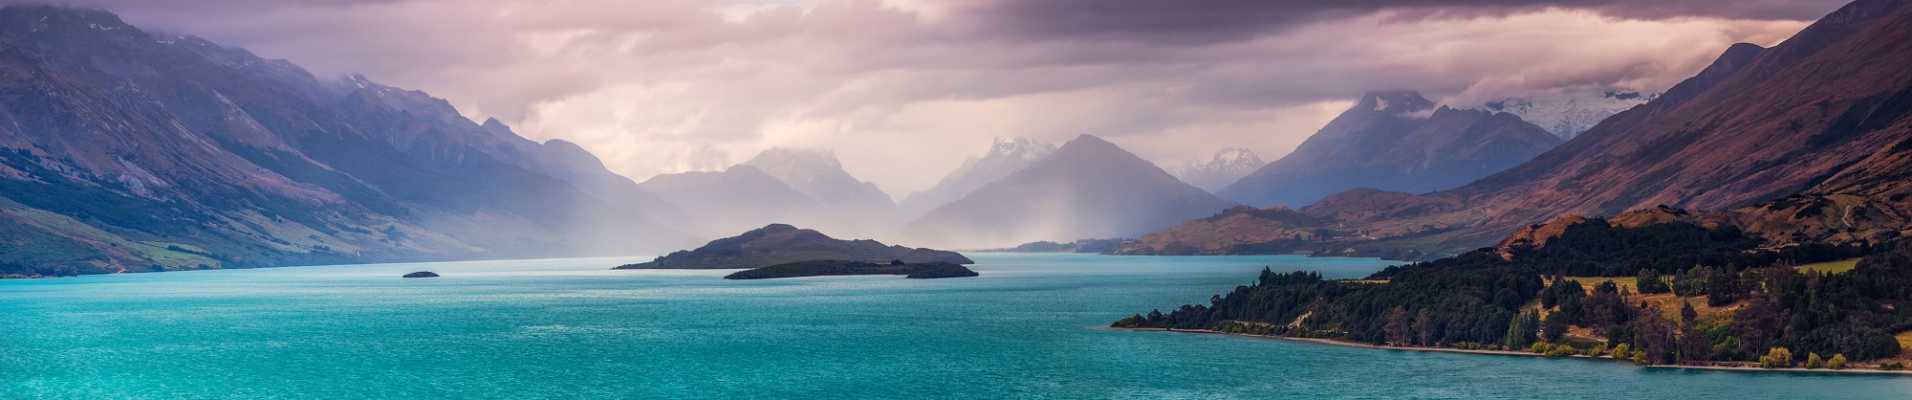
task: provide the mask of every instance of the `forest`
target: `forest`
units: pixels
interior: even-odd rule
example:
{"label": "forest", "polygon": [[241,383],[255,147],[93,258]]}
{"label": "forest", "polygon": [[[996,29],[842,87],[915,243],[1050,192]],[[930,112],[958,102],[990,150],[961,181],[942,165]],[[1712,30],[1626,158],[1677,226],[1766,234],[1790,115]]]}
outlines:
{"label": "forest", "polygon": [[[1895,334],[1912,330],[1912,296],[1912,240],[1901,239],[1885,245],[1811,245],[1768,250],[1733,228],[1708,229],[1679,222],[1628,228],[1593,220],[1572,227],[1543,247],[1516,251],[1506,259],[1495,249],[1484,249],[1444,259],[1388,268],[1362,280],[1329,281],[1309,272],[1279,273],[1265,268],[1256,282],[1210,298],[1209,304],[1185,305],[1165,313],[1158,310],[1118,320],[1114,327],[1208,330],[1250,334],[1333,339],[1364,344],[1510,350],[1627,359],[1640,364],[1818,366],[1896,359],[1902,350]],[[1796,264],[1862,257],[1852,270],[1844,272],[1801,271]],[[1877,364],[1891,370],[1902,363]]]}

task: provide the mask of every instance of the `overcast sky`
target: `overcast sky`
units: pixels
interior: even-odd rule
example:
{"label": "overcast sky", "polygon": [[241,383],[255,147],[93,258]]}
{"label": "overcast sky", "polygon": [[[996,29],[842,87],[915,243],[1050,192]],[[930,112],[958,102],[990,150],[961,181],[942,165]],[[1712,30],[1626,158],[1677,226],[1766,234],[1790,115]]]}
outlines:
{"label": "overcast sky", "polygon": [[849,171],[898,197],[927,187],[1001,135],[1060,142],[1079,134],[1096,134],[1167,167],[1227,147],[1248,147],[1270,161],[1286,153],[1367,90],[1414,89],[1450,104],[1474,104],[1487,99],[1622,88],[1657,92],[1698,71],[1734,41],[1773,45],[1845,2],[1818,0],[1294,0],[764,0],[758,1],[624,0],[77,0],[75,4],[101,6],[144,28],[195,35],[271,58],[285,58],[327,77],[359,72],[374,80],[446,98],[475,120],[495,116],[531,139],[565,138],[597,153],[614,170],[641,181],[655,174],[723,168],[771,146],[835,149]]}

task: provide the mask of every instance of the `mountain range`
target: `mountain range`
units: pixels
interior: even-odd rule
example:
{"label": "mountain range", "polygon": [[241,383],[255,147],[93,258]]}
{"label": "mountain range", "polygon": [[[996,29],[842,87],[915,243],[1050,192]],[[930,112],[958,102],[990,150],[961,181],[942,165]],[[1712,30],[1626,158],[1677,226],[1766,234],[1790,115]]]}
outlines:
{"label": "mountain range", "polygon": [[1207,160],[1194,160],[1170,170],[1173,175],[1185,182],[1212,193],[1218,191],[1263,167],[1267,164],[1251,150],[1243,148],[1224,148],[1216,153]]}
{"label": "mountain range", "polygon": [[996,138],[988,152],[981,156],[969,158],[956,170],[948,174],[932,187],[906,196],[898,205],[904,216],[914,219],[934,209],[958,200],[973,191],[989,183],[994,182],[1023,169],[1057,151],[1053,144],[1039,142],[1025,138]]}
{"label": "mountain range", "polygon": [[[353,76],[324,80],[292,64],[187,36],[147,33],[104,11],[29,5],[0,7],[0,213],[0,274],[59,275],[355,262],[624,254],[682,248],[706,238],[776,223],[793,223],[861,237],[902,237],[918,243],[975,248],[1104,237],[1139,237],[1124,254],[1220,254],[1304,251],[1406,257],[1446,254],[1495,244],[1517,230],[1535,238],[1548,221],[1622,214],[1735,226],[1774,243],[1880,242],[1912,232],[1912,69],[1878,67],[1912,63],[1912,20],[1905,0],[1858,0],[1774,47],[1734,44],[1700,73],[1657,95],[1615,90],[1590,103],[1584,99],[1506,99],[1476,109],[1446,108],[1412,91],[1370,92],[1290,154],[1264,166],[1249,150],[1229,149],[1169,172],[1103,139],[1084,134],[1059,147],[1027,139],[1000,139],[931,188],[898,201],[847,172],[831,152],[773,148],[723,171],[659,175],[640,184],[610,171],[594,156],[572,142],[527,140],[496,119],[475,123],[442,99]],[[1617,112],[1575,135],[1596,115]]]}
{"label": "mountain range", "polygon": [[1350,189],[1363,188],[1420,193],[1453,188],[1522,163],[1561,143],[1561,139],[1511,114],[1440,106],[1412,91],[1369,93],[1351,109],[1338,116],[1290,153],[1216,192],[1222,197],[1245,204],[1296,208],[1309,205],[1326,196]]}
{"label": "mountain range", "polygon": [[393,89],[362,79],[320,80],[299,67],[188,36],[151,34],[126,24],[110,12],[14,4],[0,9],[0,134],[0,237],[10,244],[0,251],[0,269],[31,274],[68,274],[420,259],[492,258],[592,254],[678,247],[695,239],[645,216],[677,213],[566,142],[536,144],[494,124],[488,128],[461,117],[448,104],[420,93]]}
{"label": "mountain range", "polygon": [[683,210],[686,214],[682,218],[695,234],[717,236],[774,223],[795,223],[865,237],[879,237],[891,234],[901,218],[889,196],[870,183],[858,180],[843,169],[835,154],[826,150],[806,150],[771,148],[760,153],[750,160],[722,171],[698,171],[654,176],[638,186],[658,194],[665,202]]}
{"label": "mountain range", "polygon": [[1183,182],[1155,165],[1109,142],[1083,134],[1059,147],[1054,153],[998,181],[988,183],[956,201],[936,209],[905,226],[903,235],[922,242],[969,248],[997,248],[1044,240],[1072,240],[1080,238],[1131,237],[1173,225],[1177,222],[1214,213],[1234,205]]}

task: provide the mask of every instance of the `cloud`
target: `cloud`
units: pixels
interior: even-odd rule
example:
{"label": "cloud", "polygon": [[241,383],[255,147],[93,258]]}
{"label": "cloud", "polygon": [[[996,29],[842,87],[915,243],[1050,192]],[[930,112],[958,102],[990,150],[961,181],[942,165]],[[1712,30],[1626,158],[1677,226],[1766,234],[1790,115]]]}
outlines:
{"label": "cloud", "polygon": [[640,180],[659,173],[721,168],[772,146],[835,148],[848,170],[898,197],[927,186],[1002,135],[1059,142],[1083,133],[1103,136],[1161,164],[1171,165],[1227,147],[1248,147],[1270,160],[1286,153],[1363,91],[1413,88],[1455,104],[1489,98],[1619,87],[1658,91],[1695,72],[1734,41],[1774,44],[1839,5],[1823,1],[1569,0],[1554,1],[944,0],[699,1],[691,0],[395,0],[193,1],[87,0],[143,27],[190,34],[299,64],[325,76],[353,73],[446,98],[473,118],[498,117],[535,139],[564,138],[596,152],[615,170]]}

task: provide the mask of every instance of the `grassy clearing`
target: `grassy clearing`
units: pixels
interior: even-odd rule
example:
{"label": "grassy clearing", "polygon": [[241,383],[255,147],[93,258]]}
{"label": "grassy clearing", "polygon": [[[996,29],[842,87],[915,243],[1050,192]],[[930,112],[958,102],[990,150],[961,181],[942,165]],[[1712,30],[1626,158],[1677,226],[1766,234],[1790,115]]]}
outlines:
{"label": "grassy clearing", "polygon": [[1603,282],[1611,280],[1630,293],[1637,293],[1637,277],[1630,276],[1624,277],[1566,277],[1565,279],[1573,280],[1578,282],[1582,285],[1584,289],[1590,293],[1594,290],[1594,286]]}
{"label": "grassy clearing", "polygon": [[1844,273],[1850,271],[1855,268],[1860,259],[1856,258],[1845,260],[1819,263],[1804,265],[1796,267],[1799,271],[1804,272],[1813,271],[1834,274]]}
{"label": "grassy clearing", "polygon": [[1902,357],[1908,350],[1912,350],[1912,331],[1909,331],[1898,334],[1896,338],[1900,345],[1902,350]]}

